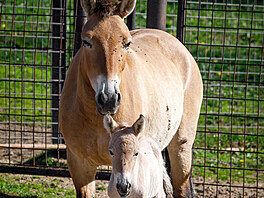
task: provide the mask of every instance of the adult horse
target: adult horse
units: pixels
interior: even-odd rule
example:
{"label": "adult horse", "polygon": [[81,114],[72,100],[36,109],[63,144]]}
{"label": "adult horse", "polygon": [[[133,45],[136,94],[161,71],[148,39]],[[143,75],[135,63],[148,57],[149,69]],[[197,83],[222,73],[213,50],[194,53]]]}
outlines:
{"label": "adult horse", "polygon": [[161,149],[168,147],[171,166],[171,174],[175,197],[191,197],[193,192],[190,178],[192,155],[192,147],[195,136],[202,98],[202,82],[200,73],[195,61],[189,52],[176,38],[162,31],[148,29],[129,31],[123,20],[134,8],[136,0],[125,0],[121,1],[115,0],[81,0],[82,5],[88,15],[88,22],[83,26],[82,36],[83,44],[71,63],[66,79],[61,97],[59,119],[59,124],[67,146],[67,155],[68,165],[77,193],[77,197],[93,197],[95,192],[95,180],[96,168],[100,165],[111,165],[111,160],[108,151],[109,138],[103,126],[103,115],[108,113],[115,114],[114,119],[118,122],[126,121],[128,124],[132,124],[140,114],[144,114],[148,124],[143,134],[155,140]]}

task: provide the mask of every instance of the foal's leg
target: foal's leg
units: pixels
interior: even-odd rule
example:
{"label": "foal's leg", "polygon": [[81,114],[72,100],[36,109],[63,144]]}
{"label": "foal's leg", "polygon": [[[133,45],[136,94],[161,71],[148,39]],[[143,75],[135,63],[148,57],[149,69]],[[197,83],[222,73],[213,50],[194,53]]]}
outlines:
{"label": "foal's leg", "polygon": [[67,149],[67,157],[68,167],[70,171],[73,182],[75,186],[77,198],[91,198],[95,197],[95,179],[96,169],[97,167],[88,162],[81,159],[75,155],[69,150],[71,149]]}
{"label": "foal's leg", "polygon": [[174,197],[184,197],[188,198],[190,197],[194,197],[191,183],[189,179],[191,173],[192,157],[192,147],[194,142],[200,110],[200,106],[202,97],[202,84],[196,81],[192,82],[189,82],[188,88],[186,90],[184,94],[185,99],[183,108],[184,110],[181,122],[178,130],[168,147],[169,156],[171,165],[171,174],[173,183],[174,193]]}

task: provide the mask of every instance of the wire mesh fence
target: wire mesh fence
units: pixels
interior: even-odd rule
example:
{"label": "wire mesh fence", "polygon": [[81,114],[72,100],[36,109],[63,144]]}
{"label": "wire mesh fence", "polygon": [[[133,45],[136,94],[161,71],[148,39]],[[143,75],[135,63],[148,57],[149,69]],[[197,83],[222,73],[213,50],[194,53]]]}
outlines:
{"label": "wire mesh fence", "polygon": [[[48,0],[36,1],[32,0],[26,1],[19,0],[15,1],[7,1],[3,0],[0,4],[1,12],[0,17],[0,64],[1,80],[0,84],[1,90],[0,101],[1,105],[0,109],[1,113],[0,123],[1,137],[0,141],[1,151],[1,164],[16,165],[51,166],[65,166],[65,162],[60,164],[59,152],[51,152],[50,149],[55,150],[65,149],[65,145],[62,145],[62,137],[58,130],[58,100],[65,76],[66,68],[72,56],[74,10],[72,1],[54,1]],[[51,155],[54,157],[47,157]]]}
{"label": "wire mesh fence", "polygon": [[[197,131],[197,136],[193,151],[193,171],[194,183],[200,196],[211,197],[205,189],[209,187],[212,195],[219,196],[222,191],[227,189],[229,197],[237,196],[231,192],[236,188],[240,188],[244,197],[248,196],[249,191],[254,191],[254,197],[261,197],[264,193],[264,105],[263,90],[264,14],[264,1],[243,0],[198,0],[184,2],[182,13],[184,17],[182,26],[183,42],[197,61],[203,78],[204,86],[204,99]],[[29,0],[25,1],[21,0],[10,1],[2,0],[0,4],[0,127],[0,166],[8,168],[18,166],[24,171],[30,167],[40,168],[47,167],[54,169],[67,168],[64,142],[58,128],[58,103],[66,72],[71,59],[77,48],[75,35],[79,28],[76,24],[77,17],[78,1],[70,0]],[[167,16],[166,31],[176,37],[177,26],[178,1],[168,0],[167,5]],[[135,28],[145,28],[147,20],[147,0],[137,0]]]}
{"label": "wire mesh fence", "polygon": [[[203,79],[204,87],[204,99],[200,117],[197,136],[194,148],[194,152],[193,171],[195,176],[198,175],[203,177],[200,183],[205,187],[207,185],[213,186],[216,197],[222,189],[229,187],[230,196],[236,196],[232,192],[234,188],[241,188],[242,192],[242,196],[246,196],[253,187],[256,191],[255,196],[260,196],[259,191],[263,193],[264,167],[263,159],[264,155],[264,146],[263,141],[264,135],[263,104],[263,44],[264,10],[263,1],[245,1],[197,2],[191,1],[186,4],[185,15],[185,37],[184,44],[190,51],[197,61],[200,68]],[[206,191],[202,191],[205,197]]]}

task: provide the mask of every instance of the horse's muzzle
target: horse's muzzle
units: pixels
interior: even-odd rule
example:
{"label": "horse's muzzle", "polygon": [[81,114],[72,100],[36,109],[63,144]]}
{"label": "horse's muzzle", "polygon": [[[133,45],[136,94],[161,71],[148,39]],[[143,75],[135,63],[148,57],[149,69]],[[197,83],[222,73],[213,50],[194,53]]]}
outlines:
{"label": "horse's muzzle", "polygon": [[101,92],[95,97],[98,112],[102,115],[109,113],[113,115],[117,113],[119,104],[120,104],[121,100],[121,96],[120,92],[117,92],[116,90],[116,92],[112,94]]}
{"label": "horse's muzzle", "polygon": [[120,197],[125,197],[129,196],[131,187],[131,184],[129,182],[125,182],[123,183],[118,183],[116,184],[117,192],[119,193]]}

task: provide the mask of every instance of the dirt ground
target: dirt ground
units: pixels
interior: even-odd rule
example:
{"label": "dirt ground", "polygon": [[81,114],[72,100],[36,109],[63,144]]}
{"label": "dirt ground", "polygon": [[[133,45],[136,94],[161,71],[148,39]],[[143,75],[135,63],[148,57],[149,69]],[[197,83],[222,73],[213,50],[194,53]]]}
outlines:
{"label": "dirt ground", "polygon": [[[218,186],[218,192],[216,196],[216,190],[215,181],[209,179],[205,179],[207,184],[203,189],[203,184],[196,184],[199,183],[203,183],[203,177],[193,178],[194,187],[197,197],[216,198],[223,198],[230,197],[230,187],[224,187]],[[42,176],[19,175],[11,174],[5,174],[5,176],[12,177],[20,177],[20,181],[16,181],[16,184],[27,182],[48,183],[52,183],[56,179],[60,181],[57,187],[59,188],[74,189],[74,187],[71,178],[50,177]],[[237,187],[231,187],[231,198],[243,198],[241,197],[249,198],[254,198],[258,197],[260,198],[264,197],[264,190],[259,189],[257,196],[256,189],[252,188],[255,187],[253,184],[247,184],[244,186],[248,187],[244,189],[244,197],[243,194],[243,187],[242,189],[243,183],[241,182],[236,182],[231,185],[236,186],[241,186],[241,188]],[[108,181],[96,180],[96,198],[107,198],[107,190]],[[228,181],[221,181],[218,185],[229,185]],[[260,183],[258,188],[264,188],[264,184]]]}
{"label": "dirt ground", "polygon": [[[212,179],[208,179],[207,178],[205,182],[202,177],[193,178],[194,187],[197,197],[201,197],[212,198],[216,197],[221,198],[231,197],[234,198],[246,197],[247,198],[264,197],[264,182],[262,181],[258,182],[258,187],[263,189],[256,190],[256,184],[244,184],[244,189],[242,181],[233,182],[231,185],[235,187],[229,188],[230,184],[229,181],[221,181],[218,183]],[[35,127],[35,131],[40,133],[34,134],[34,142],[33,139],[31,129],[30,127],[23,127],[23,140],[21,140],[21,132],[11,132],[9,135],[9,132],[2,130],[1,134],[0,143],[5,144],[9,142],[8,139],[11,139],[10,143],[19,144],[22,142],[24,144],[31,143],[40,144],[45,142],[47,143],[51,143],[51,136],[50,129],[46,130],[46,135],[42,133],[43,129],[39,127]],[[0,149],[0,164],[32,164],[32,157],[40,154],[44,150],[37,150],[33,152],[31,149],[22,149],[24,150],[16,149]],[[47,182],[52,182],[55,178],[61,181],[58,187],[61,187],[70,189],[74,189],[72,181],[70,178],[49,177],[41,176],[36,177],[27,175],[18,175],[6,174],[10,177],[18,176],[21,178],[19,182],[36,182],[40,183]],[[42,158],[36,159],[36,164],[40,163],[47,163],[47,159],[51,159],[48,165],[52,167],[58,165],[58,152],[55,151],[47,154],[46,157]],[[96,181],[97,191],[96,198],[104,198],[108,196],[106,190],[108,182],[106,181]],[[66,164],[66,159],[62,157],[65,156],[65,152],[60,155],[60,164]],[[12,126],[11,130],[19,129],[19,126]],[[3,125],[1,125],[1,129],[4,129]]]}

